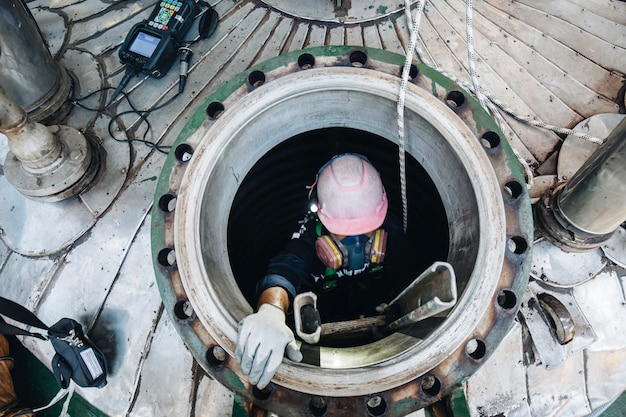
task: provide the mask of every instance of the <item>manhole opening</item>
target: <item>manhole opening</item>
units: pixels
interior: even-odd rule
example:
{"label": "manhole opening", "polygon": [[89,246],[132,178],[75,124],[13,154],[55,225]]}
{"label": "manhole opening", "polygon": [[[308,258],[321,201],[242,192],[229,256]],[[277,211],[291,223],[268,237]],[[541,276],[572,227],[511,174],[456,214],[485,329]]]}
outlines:
{"label": "manhole opening", "polygon": [[[264,276],[269,259],[283,249],[299,226],[298,222],[303,219],[309,206],[307,186],[313,184],[317,170],[334,155],[346,152],[355,152],[367,156],[380,173],[389,198],[389,210],[398,216],[401,224],[402,212],[397,145],[374,134],[355,129],[339,128],[325,128],[302,133],[283,142],[272,149],[256,162],[239,186],[232,205],[228,223],[228,252],[234,276],[244,296],[253,307],[256,302],[255,286],[258,280]],[[405,282],[399,282],[392,290],[398,293],[404,288],[421,272],[437,260],[445,260],[448,254],[449,242],[448,218],[441,199],[432,180],[420,164],[413,157],[407,156],[407,172],[409,217],[407,238],[410,256],[405,259],[407,269],[411,272]],[[371,336],[344,339],[332,343],[337,347],[353,346],[371,342]],[[426,319],[420,327],[423,337],[441,323],[442,319]],[[393,298],[369,301],[373,308],[381,302],[389,302]]]}

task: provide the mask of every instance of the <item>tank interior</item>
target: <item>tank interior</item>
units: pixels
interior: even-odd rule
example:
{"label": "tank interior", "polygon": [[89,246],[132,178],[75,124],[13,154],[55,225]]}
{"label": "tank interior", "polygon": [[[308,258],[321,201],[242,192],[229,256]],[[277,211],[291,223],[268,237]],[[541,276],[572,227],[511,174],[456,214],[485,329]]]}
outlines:
{"label": "tank interior", "polygon": [[[397,145],[372,133],[350,128],[325,128],[305,132],[286,140],[269,151],[253,166],[237,190],[228,222],[228,251],[234,276],[246,300],[254,307],[256,282],[263,277],[268,260],[282,249],[299,226],[310,205],[308,188],[314,181],[318,169],[334,155],[346,152],[360,153],[366,156],[380,172],[389,200],[389,210],[402,219],[402,210]],[[448,219],[444,205],[434,184],[427,172],[414,158],[407,155],[407,178],[408,220],[407,241],[410,246],[410,252],[418,255],[406,260],[410,265],[413,279],[436,260],[447,260],[449,247]],[[422,336],[441,319],[434,319],[419,328]],[[367,338],[360,339],[359,343],[368,342]],[[354,344],[352,339],[343,343]]]}

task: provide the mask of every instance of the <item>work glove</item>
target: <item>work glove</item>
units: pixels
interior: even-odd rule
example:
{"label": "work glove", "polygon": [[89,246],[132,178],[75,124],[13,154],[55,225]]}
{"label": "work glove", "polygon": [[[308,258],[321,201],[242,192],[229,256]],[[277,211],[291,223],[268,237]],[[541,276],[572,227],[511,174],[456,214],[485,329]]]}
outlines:
{"label": "work glove", "polygon": [[239,322],[238,329],[238,335],[235,353],[235,360],[241,364],[242,373],[247,376],[250,383],[260,389],[264,388],[268,385],[281,363],[286,350],[287,357],[293,361],[298,362],[302,361],[302,355],[295,341],[294,335],[290,328],[285,324],[285,313],[278,307],[271,304],[262,304],[257,313],[251,314]]}

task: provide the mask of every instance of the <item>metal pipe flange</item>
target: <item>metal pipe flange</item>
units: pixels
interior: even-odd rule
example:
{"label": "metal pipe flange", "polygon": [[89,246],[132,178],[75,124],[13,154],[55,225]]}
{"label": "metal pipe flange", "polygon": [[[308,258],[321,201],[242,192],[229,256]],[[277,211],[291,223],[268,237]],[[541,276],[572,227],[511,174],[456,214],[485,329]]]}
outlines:
{"label": "metal pipe flange", "polygon": [[[310,183],[316,168],[338,149],[355,150],[371,155],[388,189],[392,208],[399,199],[397,183],[397,99],[404,56],[373,49],[344,47],[319,47],[280,56],[245,71],[218,90],[198,110],[181,133],[164,165],[157,188],[152,218],[152,241],[157,281],[165,305],[187,346],[204,369],[219,381],[261,407],[281,415],[344,416],[371,415],[401,416],[435,402],[474,373],[489,358],[511,326],[528,282],[533,227],[529,196],[515,155],[495,124],[470,95],[440,73],[420,64],[413,66],[405,100],[406,145],[409,204],[409,237],[419,249],[414,256],[441,257],[453,266],[457,277],[458,303],[449,312],[378,340],[356,345],[307,347],[303,363],[283,362],[268,390],[261,392],[247,383],[233,357],[238,322],[252,311],[250,290],[258,276],[246,265],[264,266],[261,261],[290,237],[280,226],[302,215],[307,193],[299,183]],[[428,252],[430,246],[440,246],[440,252]],[[426,229],[441,220],[439,229]]]}

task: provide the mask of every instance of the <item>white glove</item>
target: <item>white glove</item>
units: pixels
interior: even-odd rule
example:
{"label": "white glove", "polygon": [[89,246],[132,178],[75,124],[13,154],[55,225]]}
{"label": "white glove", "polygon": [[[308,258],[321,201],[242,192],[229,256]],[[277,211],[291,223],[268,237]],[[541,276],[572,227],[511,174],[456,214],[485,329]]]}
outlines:
{"label": "white glove", "polygon": [[282,361],[285,351],[289,359],[298,362],[302,361],[302,355],[295,341],[294,335],[290,328],[285,324],[285,314],[280,308],[271,304],[262,304],[257,313],[251,314],[238,323],[238,335],[235,353],[235,360],[241,364],[242,373],[248,377],[250,383],[262,389],[268,385]]}

